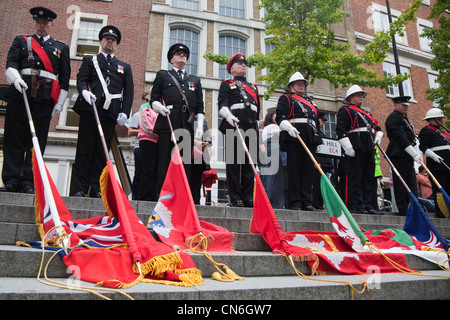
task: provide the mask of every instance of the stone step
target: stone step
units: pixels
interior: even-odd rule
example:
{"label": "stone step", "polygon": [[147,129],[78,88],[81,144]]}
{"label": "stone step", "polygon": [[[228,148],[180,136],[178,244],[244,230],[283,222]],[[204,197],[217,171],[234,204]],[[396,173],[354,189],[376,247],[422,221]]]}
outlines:
{"label": "stone step", "polygon": [[[223,263],[233,270],[236,274],[246,277],[250,276],[257,277],[287,275],[292,275],[293,270],[284,256],[274,254],[269,251],[237,251],[234,253],[211,253],[211,255],[217,263]],[[0,245],[0,277],[32,277],[37,275],[42,257],[42,250],[34,248],[4,245]],[[210,277],[213,272],[217,271],[212,262],[207,259],[203,254],[191,253],[192,258],[198,269],[200,269],[205,277]],[[406,255],[408,265],[411,269],[418,270],[440,270],[438,265],[421,258],[411,255]],[[49,277],[68,277],[67,269],[59,255],[52,260],[48,273]],[[305,274],[311,274],[310,268],[306,262],[298,262],[295,267],[301,272]],[[55,252],[47,249],[44,256],[46,262]]]}
{"label": "stone step", "polygon": [[[206,277],[203,285],[192,287],[182,287],[156,284],[140,283],[130,288],[119,290],[138,300],[146,300],[146,305],[163,309],[168,314],[174,314],[193,306],[209,307],[212,312],[208,315],[218,318],[233,315],[233,312],[246,312],[249,316],[255,305],[264,306],[271,306],[267,314],[274,316],[299,311],[297,300],[342,300],[352,300],[352,290],[347,283],[338,283],[312,280],[293,275],[286,276],[246,277],[243,281],[221,282]],[[354,300],[449,300],[450,281],[438,276],[449,275],[446,271],[423,271],[428,276],[420,276],[405,274],[385,274],[377,276],[374,284],[370,283],[370,290],[366,290],[362,294],[354,293]],[[40,283],[34,278],[0,278],[0,300],[97,300],[102,298],[91,293],[59,288]],[[370,280],[369,276],[320,276],[312,279],[349,282],[358,290],[362,290],[363,286],[360,282]],[[129,299],[120,293],[97,291],[109,298],[115,300]],[[93,283],[75,282],[80,285],[94,289]],[[68,278],[51,279],[65,284]],[[197,317],[206,317],[206,314],[197,314]],[[159,301],[152,305],[151,301]],[[205,309],[196,309],[200,312]]]}

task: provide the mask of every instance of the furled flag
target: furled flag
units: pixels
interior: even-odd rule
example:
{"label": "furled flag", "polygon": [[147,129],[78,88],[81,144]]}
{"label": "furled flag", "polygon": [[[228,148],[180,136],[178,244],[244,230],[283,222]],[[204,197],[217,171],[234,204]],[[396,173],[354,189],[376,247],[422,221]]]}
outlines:
{"label": "furled flag", "polygon": [[[102,197],[107,211],[107,215],[81,220],[73,220],[58,192],[47,169],[47,174],[63,227],[70,238],[70,248],[67,255],[61,252],[64,261],[67,266],[77,266],[78,270],[73,270],[75,276],[81,280],[113,288],[125,288],[140,282],[149,282],[188,286],[198,285],[203,283],[200,270],[196,269],[194,262],[188,254],[175,252],[163,244],[154,239],[134,211],[125,194],[118,184],[111,161],[108,161],[101,178]],[[53,227],[52,222],[49,218],[50,213],[44,193],[40,170],[34,160],[33,164],[36,198],[36,221],[42,238]],[[135,262],[140,261],[142,272],[141,276]],[[133,246],[135,254],[131,251]]]}
{"label": "furled flag", "polygon": [[450,247],[449,243],[446,239],[442,237],[428,216],[420,205],[417,198],[416,198],[411,191],[409,195],[410,199],[410,204],[407,211],[404,229],[408,234],[418,240],[424,244],[428,247],[439,249],[443,249],[446,251],[448,251]]}
{"label": "furled flag", "polygon": [[234,234],[221,227],[208,222],[199,220],[191,192],[178,147],[175,147],[166,175],[164,183],[160,192],[160,196],[151,216],[148,221],[147,227],[157,233],[160,239],[171,248],[177,247],[182,250],[190,249],[191,243],[195,246],[200,240],[199,234],[203,234],[208,240],[207,252],[232,252],[234,247]]}

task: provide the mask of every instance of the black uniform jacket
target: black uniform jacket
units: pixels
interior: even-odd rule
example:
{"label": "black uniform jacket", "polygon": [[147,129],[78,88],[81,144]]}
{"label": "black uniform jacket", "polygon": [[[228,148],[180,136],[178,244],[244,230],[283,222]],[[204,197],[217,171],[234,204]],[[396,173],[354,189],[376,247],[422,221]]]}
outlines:
{"label": "black uniform jacket", "polygon": [[105,98],[105,94],[96,70],[93,64],[93,56],[84,56],[82,64],[77,75],[77,87],[79,96],[73,108],[74,111],[78,113],[85,111],[92,111],[91,105],[85,101],[82,95],[82,90],[89,90],[88,85],[90,83],[92,93],[96,96],[96,105],[99,115],[106,117],[110,117],[116,120],[119,113],[124,113],[129,117],[133,101],[134,93],[134,87],[131,66],[128,64],[119,60],[114,56],[109,64],[104,54],[100,53],[97,58],[100,69],[107,84],[109,81],[108,90],[110,94],[118,94],[122,93],[122,99],[113,99],[108,110],[103,109]]}
{"label": "black uniform jacket", "polygon": [[415,145],[415,137],[413,127],[409,122],[406,116],[397,111],[393,111],[388,117],[385,122],[386,132],[389,139],[389,144],[387,148],[386,152],[389,157],[403,157],[410,158],[410,156],[404,149],[410,145]]}
{"label": "black uniform jacket", "polygon": [[[36,35],[31,36],[38,41],[47,54],[53,67],[53,74],[58,76],[59,85],[61,89],[68,90],[69,86],[71,67],[70,69],[69,47],[64,43],[56,40],[50,37],[48,40],[43,43],[39,40],[38,40]],[[20,71],[20,70],[31,67],[28,61],[28,49],[27,42],[24,35],[16,36],[8,53],[6,67],[7,68],[11,67]],[[41,84],[37,91],[35,101],[54,102],[50,97],[52,88],[52,84],[50,81],[49,83]],[[33,51],[35,69],[45,70],[45,68],[41,58]],[[27,84],[29,89],[26,91],[30,91],[31,87],[31,76],[22,75],[22,77]],[[14,90],[10,90],[12,94],[21,94],[15,88]],[[41,80],[41,77],[36,77],[36,80]]]}
{"label": "black uniform jacket", "polygon": [[[158,71],[154,81],[151,96],[150,106],[154,101],[158,101],[167,106],[173,105],[173,109],[170,112],[170,118],[173,129],[183,128],[193,132],[192,123],[194,117],[190,117],[199,113],[204,113],[204,108],[203,95],[201,83],[199,78],[186,72],[183,79],[183,81],[173,69],[169,71],[165,70]],[[158,115],[154,129],[155,133],[169,132],[170,130],[166,116]],[[169,73],[170,72],[178,82],[187,99],[188,105],[184,102],[183,97]]]}
{"label": "black uniform jacket", "polygon": [[[313,100],[308,97],[302,96],[301,98],[308,102],[305,103],[298,99],[294,95],[284,94],[278,100],[276,111],[276,120],[279,125],[284,120],[288,120],[302,118],[310,119],[308,123],[292,123],[293,126],[296,127],[299,132],[301,137],[304,141],[314,145],[318,145],[322,144],[322,137],[318,129],[319,128],[318,119],[318,110]],[[298,139],[290,136],[286,131],[281,131],[281,142],[288,141],[298,141]]]}
{"label": "black uniform jacket", "polygon": [[[450,139],[448,138],[449,134],[435,126],[430,126],[423,127],[419,134],[419,142],[420,140],[419,148],[424,154],[427,149],[431,149],[435,147],[443,147],[450,146]],[[428,168],[432,171],[442,171],[447,172],[448,170],[443,164],[435,162],[433,159],[427,159],[426,164]],[[433,150],[436,154],[442,157],[444,162],[450,167],[450,149],[444,148],[444,150]]]}
{"label": "black uniform jacket", "polygon": [[[246,81],[246,77],[234,77],[234,79],[227,79],[222,82],[219,90],[218,103],[219,110],[223,107],[232,107],[234,104],[249,103],[256,106],[257,110],[252,110],[250,106],[246,106],[245,108],[231,110],[232,114],[239,119],[238,127],[245,131],[251,128],[257,129],[257,122],[259,118],[260,109],[260,105],[258,89],[256,85]],[[227,129],[234,129],[224,118],[218,128],[224,135]],[[240,82],[247,98],[245,100],[236,82]],[[246,90],[252,91],[254,93],[250,94]]]}
{"label": "black uniform jacket", "polygon": [[[352,107],[344,105],[339,110],[337,115],[336,132],[338,139],[345,137],[349,137],[354,150],[358,150],[368,152],[373,152],[373,140],[376,132],[381,130],[376,119],[367,111],[353,105]],[[353,132],[349,133],[349,131],[359,128],[367,128],[366,121],[370,125],[371,131]]]}

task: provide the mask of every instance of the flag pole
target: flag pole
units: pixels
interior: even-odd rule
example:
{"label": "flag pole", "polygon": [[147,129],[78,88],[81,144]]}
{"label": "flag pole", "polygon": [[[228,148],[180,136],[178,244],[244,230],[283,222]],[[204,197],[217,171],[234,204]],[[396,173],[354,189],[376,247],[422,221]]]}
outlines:
{"label": "flag pole", "polygon": [[315,158],[298,133],[296,133],[297,138],[300,142],[306,151],[316,167],[322,176],[324,173],[324,171],[322,170],[320,165]]}
{"label": "flag pole", "polygon": [[[94,115],[95,120],[99,131],[100,138],[102,145],[106,161],[107,162],[111,161],[109,154],[101,123],[98,114],[97,109],[92,97],[91,96],[90,102]],[[121,221],[120,220],[121,224],[128,224],[124,226],[124,233],[127,229],[128,230],[132,233],[131,226],[125,221]],[[141,261],[137,260],[133,262],[137,264],[136,265],[138,269],[141,276],[142,276],[141,265],[140,267],[140,262]],[[132,241],[132,244],[129,243],[130,247],[135,247],[135,241],[134,237],[128,238],[130,237],[127,237],[128,241]],[[91,87],[89,83],[88,84],[88,90],[91,91]],[[121,209],[125,210],[125,207]],[[115,177],[116,181],[117,183],[117,179]],[[122,201],[122,204],[124,207],[123,203]]]}
{"label": "flag pole", "polygon": [[241,144],[246,154],[249,161],[249,165],[250,165],[255,175],[257,174],[257,170],[256,169],[253,161],[250,155],[249,151],[240,131],[240,129],[236,122],[234,120],[233,122],[234,126],[241,142]]}
{"label": "flag pole", "polygon": [[56,243],[59,244],[67,255],[67,250],[70,244],[70,241],[66,232],[62,225],[58,212],[54,197],[53,196],[50,185],[42,155],[39,144],[36,134],[28,100],[26,90],[22,87],[22,92],[26,111],[29,123],[32,138],[32,142],[35,153],[38,166],[44,188],[44,193],[50,207],[50,211],[51,217],[53,221],[58,238]]}
{"label": "flag pole", "polygon": [[388,162],[392,169],[398,177],[408,193],[411,193],[411,190],[406,183],[402,177],[385,152],[378,142],[376,144],[380,151],[381,151]]}

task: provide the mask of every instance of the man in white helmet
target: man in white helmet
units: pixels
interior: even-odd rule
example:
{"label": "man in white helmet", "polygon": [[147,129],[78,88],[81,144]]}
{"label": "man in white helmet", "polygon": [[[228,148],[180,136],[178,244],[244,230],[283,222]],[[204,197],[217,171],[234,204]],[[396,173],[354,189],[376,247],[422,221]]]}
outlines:
{"label": "man in white helmet", "polygon": [[339,165],[340,185],[341,196],[347,206],[351,211],[359,213],[382,214],[373,207],[373,200],[376,195],[376,180],[374,176],[375,167],[374,150],[374,145],[382,140],[383,134],[377,120],[367,111],[360,108],[367,93],[356,84],[348,89],[346,96],[343,101],[345,105],[341,107],[337,114],[336,133],[345,154],[341,160]]}
{"label": "man in white helmet", "polygon": [[[450,135],[446,128],[442,130],[444,122],[445,116],[442,110],[438,108],[431,108],[426,114],[423,120],[427,121],[428,125],[421,129],[419,136],[420,145],[419,146],[420,150],[425,154],[427,167],[438,180],[444,190],[450,195],[450,171],[448,167],[450,166]],[[436,194],[440,191],[431,179],[433,190],[433,198],[436,199]],[[439,217],[444,217],[438,205],[436,205],[436,215]]]}
{"label": "man in white helmet", "polygon": [[[408,186],[413,194],[417,195],[417,189],[416,176],[414,162],[419,162],[419,155],[414,147],[416,145],[414,128],[407,118],[410,96],[400,96],[392,99],[394,103],[394,110],[388,117],[385,122],[386,132],[389,139],[389,144],[386,150],[386,153],[399,173],[402,178]],[[393,176],[393,184],[396,203],[398,209],[399,215],[405,216],[409,205],[409,195],[403,184],[395,173]]]}
{"label": "man in white helmet", "polygon": [[297,138],[298,133],[314,156],[318,144],[322,144],[322,140],[319,134],[319,130],[318,109],[313,100],[305,95],[308,82],[299,71],[290,76],[289,82],[286,88],[287,93],[280,97],[277,104],[276,115],[276,120],[281,130],[280,142],[287,155],[288,187],[288,197],[289,201],[288,206],[291,209],[311,211],[317,211],[312,205],[311,193],[314,176],[314,165],[307,152]]}

